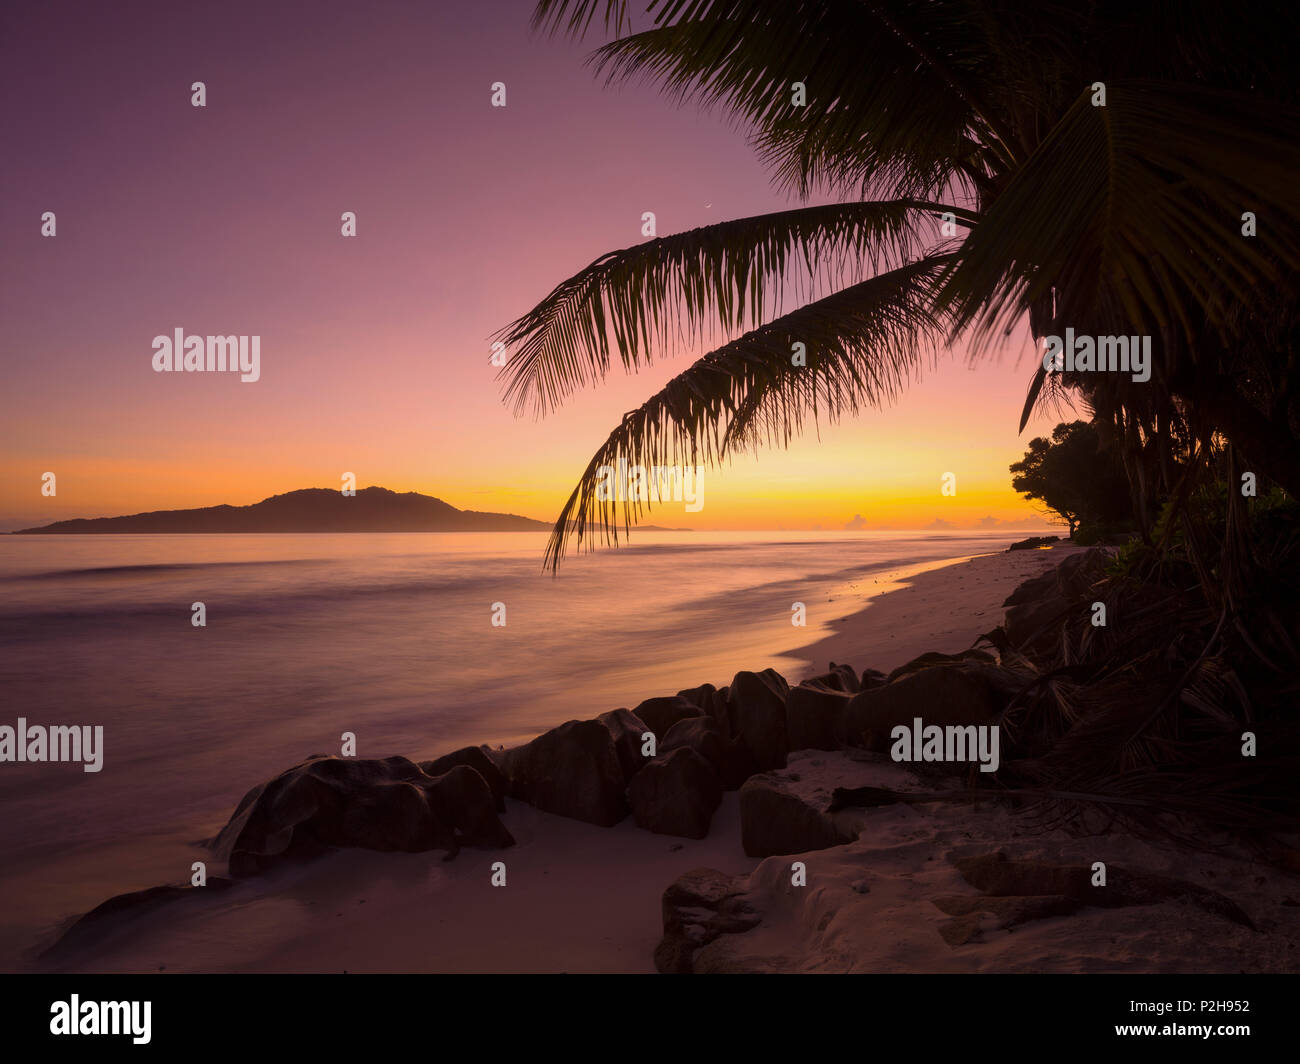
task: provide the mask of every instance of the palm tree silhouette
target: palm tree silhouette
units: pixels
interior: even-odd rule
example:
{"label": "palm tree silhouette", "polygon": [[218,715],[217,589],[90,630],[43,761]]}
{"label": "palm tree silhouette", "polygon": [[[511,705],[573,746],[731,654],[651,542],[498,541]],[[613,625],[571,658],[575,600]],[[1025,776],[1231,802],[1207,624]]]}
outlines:
{"label": "palm tree silhouette", "polygon": [[[1033,3],[975,0],[648,0],[654,26],[632,33],[625,0],[540,0],[533,24],[579,37],[598,24],[616,37],[592,56],[608,79],[648,76],[679,100],[721,107],[752,130],[752,142],[780,186],[805,200],[822,191],[839,201],[707,226],[608,253],[557,286],[540,304],[495,335],[512,352],[500,376],[515,413],[549,414],[574,392],[606,377],[615,354],[629,372],[684,343],[725,339],[615,426],[566,501],[547,546],[546,563],[555,570],[571,541],[616,540],[647,504],[598,496],[601,466],[714,464],[735,450],[786,442],[811,422],[890,402],[926,362],[960,339],[974,361],[986,356],[1025,320],[1036,338],[1055,333],[1153,336],[1156,363],[1148,383],[1123,374],[1047,374],[1039,364],[1030,380],[1020,428],[1037,405],[1071,387],[1127,447],[1143,490],[1172,486],[1167,439],[1227,438],[1257,469],[1300,497],[1300,362],[1296,356],[1297,153],[1300,120],[1288,49],[1297,38],[1297,7],[1272,1],[1238,6],[1182,0],[1141,9],[1127,2]],[[791,357],[794,343],[806,345],[806,366]]]}

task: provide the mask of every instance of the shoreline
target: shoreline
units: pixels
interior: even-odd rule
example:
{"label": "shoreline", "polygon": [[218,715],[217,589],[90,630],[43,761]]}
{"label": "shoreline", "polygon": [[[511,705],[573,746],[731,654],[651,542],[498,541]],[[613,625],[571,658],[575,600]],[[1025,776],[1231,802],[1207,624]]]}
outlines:
{"label": "shoreline", "polygon": [[[829,812],[832,790],[847,785],[921,791],[935,786],[879,753],[841,747],[838,751],[790,750],[785,767],[752,776],[742,789],[725,792],[702,839],[652,833],[627,816],[609,828],[548,812],[510,796],[499,818],[514,841],[504,849],[466,847],[451,859],[438,850],[400,853],[345,847],[222,884],[220,891],[182,891],[184,903],[126,911],[103,920],[57,960],[28,959],[31,970],[74,972],[555,972],[646,973],[684,962],[686,971],[1229,971],[1260,930],[1278,931],[1259,958],[1260,970],[1286,970],[1300,939],[1300,918],[1280,926],[1272,914],[1291,915],[1297,880],[1268,880],[1241,854],[1224,855],[1215,871],[1173,847],[1117,834],[1079,839],[1056,830],[1037,833],[1001,803],[931,802]],[[1002,602],[1016,587],[1084,549],[1070,546],[972,556],[871,574],[873,594],[830,625],[832,632],[789,653],[818,674],[831,662],[885,672],[930,651],[956,655],[1003,620]],[[1083,869],[1095,857],[1178,880],[1176,896],[1096,909],[1084,901],[971,896],[963,863],[1005,860],[1007,852],[1029,882],[1070,862]],[[818,832],[835,836],[809,845],[754,842],[755,832],[807,831],[811,817]],[[758,914],[757,925],[723,916],[731,896]],[[791,890],[792,853],[807,870],[810,890]],[[685,962],[663,959],[673,933],[689,945]],[[1271,920],[1257,928],[1235,904]],[[499,863],[509,871],[505,886],[491,882]]]}
{"label": "shoreline", "polygon": [[[538,971],[552,964],[588,971],[653,971],[653,949],[659,933],[659,895],[676,874],[701,865],[740,875],[760,864],[741,848],[739,801],[735,791],[726,793],[704,840],[653,834],[626,820],[608,829],[549,814],[510,798],[503,820],[518,843],[503,853],[516,878],[496,902],[486,880],[495,852],[468,850],[444,865],[441,853],[384,853],[360,849],[341,850],[308,864],[241,881],[213,898],[215,909],[160,914],[158,920],[123,919],[122,928],[81,960],[91,968],[116,971],[375,970]],[[1069,547],[971,556],[894,567],[883,573],[869,571],[832,598],[838,602],[858,592],[862,581],[871,580],[872,593],[851,603],[855,608],[830,624],[831,633],[781,655],[806,662],[808,675],[824,670],[830,660],[886,671],[924,651],[960,652],[979,634],[1000,621],[1000,602],[1015,585],[1060,560]],[[436,904],[440,933],[432,943],[420,935],[375,934],[374,913],[413,912]],[[573,939],[573,920],[586,924],[607,897],[617,897],[633,918],[621,932],[607,926],[593,943],[585,933]],[[310,914],[354,894],[358,900],[337,908],[338,929],[311,924]],[[555,890],[555,882],[579,880],[586,886]],[[219,863],[209,861],[210,875],[219,875]],[[47,948],[56,936],[47,935],[39,946]]]}
{"label": "shoreline", "polygon": [[869,596],[855,611],[829,623],[830,634],[786,651],[783,655],[804,661],[813,676],[831,661],[888,672],[930,650],[954,654],[969,648],[979,636],[1002,623],[1002,602],[1020,583],[1037,576],[1084,548],[1066,543],[1052,547],[984,554],[900,567],[872,578],[874,585],[885,581],[885,587]]}
{"label": "shoreline", "polygon": [[[916,558],[929,566],[1000,546],[1015,537],[904,542],[843,534],[844,549],[820,537],[748,536],[738,554],[717,553],[737,545],[724,538],[704,552],[608,552],[575,569],[559,597],[540,584],[528,549],[507,546],[520,537],[451,537],[462,544],[444,560],[396,542],[411,537],[320,537],[345,545],[321,549],[305,541],[274,549],[240,547],[231,536],[221,548],[194,553],[182,537],[150,537],[171,547],[100,550],[103,537],[53,561],[41,551],[15,568],[8,609],[24,616],[42,609],[47,584],[31,577],[53,571],[64,598],[121,596],[121,610],[150,609],[147,630],[214,685],[213,693],[175,717],[162,697],[131,689],[140,672],[125,645],[118,656],[97,648],[81,668],[94,684],[56,688],[62,701],[84,704],[83,715],[112,729],[107,774],[37,773],[41,766],[12,765],[4,780],[12,815],[4,849],[11,862],[2,892],[7,916],[0,923],[0,968],[13,966],[38,935],[114,895],[165,883],[200,859],[221,870],[192,840],[217,834],[246,790],[331,745],[343,729],[363,729],[360,757],[432,758],[467,745],[518,746],[570,718],[583,719],[707,681],[723,687],[739,669],[771,667],[794,682],[805,668],[787,649],[828,632],[826,621],[864,605],[859,592],[842,590],[865,573],[867,582]],[[464,654],[453,660],[440,644],[425,657],[418,610],[474,609],[456,585],[453,599],[363,598],[350,615],[376,627],[397,624],[378,608],[391,602],[403,612],[395,643],[352,638],[304,610],[289,609],[284,674],[276,684],[225,682],[189,630],[158,621],[155,600],[192,601],[189,584],[234,583],[216,631],[240,657],[269,666],[279,633],[263,645],[239,634],[248,624],[265,629],[258,591],[272,599],[325,585],[345,593],[353,584],[388,588],[392,566],[438,595],[445,571],[475,573],[464,561],[500,549],[508,576],[526,567],[525,577],[506,588],[516,629],[494,633],[505,657],[452,641]],[[662,607],[636,625],[651,637],[642,654],[603,653],[634,647],[621,632],[625,605],[599,595],[602,579],[645,568],[664,577],[686,574],[687,584],[663,597],[684,607]],[[294,655],[294,642],[340,639],[344,684],[314,705],[308,668],[316,652]],[[71,604],[94,648],[116,647],[122,625],[105,628],[95,609]],[[122,578],[140,564],[156,566],[158,583],[137,596]],[[711,587],[709,569],[723,556],[746,563]],[[788,606],[794,598],[808,602],[808,628],[791,627]],[[528,650],[539,642],[580,665],[550,670],[553,658]],[[245,572],[223,564],[291,559],[297,570],[267,565]],[[172,664],[170,690],[183,695],[190,674]],[[50,647],[73,645],[63,624],[50,627]],[[381,550],[379,564],[352,565],[356,551]],[[538,632],[534,618],[554,614],[558,631]],[[40,712],[28,720],[55,720],[47,697]],[[565,600],[604,607],[604,614],[577,609]],[[317,574],[327,568],[357,575],[334,578]],[[91,794],[98,804],[92,816],[81,815]],[[175,730],[153,724],[154,719],[174,721]]]}

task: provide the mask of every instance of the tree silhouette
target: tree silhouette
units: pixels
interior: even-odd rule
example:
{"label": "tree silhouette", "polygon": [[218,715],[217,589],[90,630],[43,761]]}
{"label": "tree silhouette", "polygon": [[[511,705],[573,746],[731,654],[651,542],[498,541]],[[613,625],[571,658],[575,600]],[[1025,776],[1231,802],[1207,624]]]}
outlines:
{"label": "tree silhouette", "polygon": [[1123,462],[1113,450],[1103,448],[1097,430],[1086,421],[1057,424],[1050,439],[1039,436],[1031,441],[1024,459],[1011,465],[1013,488],[1032,500],[1039,500],[1068,523],[1072,539],[1081,525],[1105,526],[1132,519],[1131,502]]}
{"label": "tree silhouette", "polygon": [[[1127,450],[1161,437],[1161,425],[1184,418],[1194,439],[1225,435],[1266,475],[1300,494],[1300,454],[1291,425],[1270,415],[1283,399],[1294,414],[1296,371],[1279,384],[1272,359],[1243,360],[1242,352],[1258,350],[1269,303],[1292,303],[1300,252],[1300,211],[1293,162],[1300,121],[1291,54],[1300,7],[1274,0],[1236,7],[1192,1],[1137,10],[1120,1],[1039,6],[987,0],[646,0],[653,28],[631,33],[625,0],[541,0],[534,24],[578,37],[597,25],[618,36],[592,57],[610,80],[641,76],[660,82],[672,97],[721,107],[752,130],[753,143],[781,186],[802,198],[826,190],[843,201],[728,221],[609,252],[557,287],[535,308],[496,334],[512,352],[500,375],[515,411],[549,414],[576,390],[602,380],[616,359],[630,372],[686,342],[726,339],[622,419],[589,463],[555,524],[546,559],[556,567],[571,539],[612,538],[640,517],[643,501],[599,498],[601,466],[708,465],[765,443],[785,444],[806,426],[888,403],[941,351],[958,340],[980,358],[1024,320],[1038,339],[1050,334],[1153,335],[1152,380],[1136,383],[1123,374],[1033,374],[1022,418],[1065,388],[1081,388],[1092,410],[1103,411]],[[1242,204],[1262,223],[1246,236]],[[805,345],[807,362],[790,357],[794,342]]]}

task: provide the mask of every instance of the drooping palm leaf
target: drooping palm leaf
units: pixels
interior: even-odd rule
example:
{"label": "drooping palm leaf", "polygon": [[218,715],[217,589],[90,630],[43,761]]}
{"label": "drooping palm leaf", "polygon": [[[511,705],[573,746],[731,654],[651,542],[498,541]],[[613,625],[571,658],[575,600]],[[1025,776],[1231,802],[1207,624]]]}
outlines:
{"label": "drooping palm leaf", "polygon": [[[938,254],[886,272],[795,310],[703,356],[638,409],[627,414],[590,462],[561,513],[547,547],[546,562],[555,570],[572,539],[580,545],[594,535],[616,544],[620,519],[626,530],[650,506],[639,497],[599,498],[605,469],[713,466],[734,450],[753,446],[762,439],[788,440],[810,417],[831,419],[894,399],[907,379],[942,343],[946,323],[929,311],[934,286],[950,258]],[[794,365],[791,346],[796,341],[806,344],[807,365]]]}

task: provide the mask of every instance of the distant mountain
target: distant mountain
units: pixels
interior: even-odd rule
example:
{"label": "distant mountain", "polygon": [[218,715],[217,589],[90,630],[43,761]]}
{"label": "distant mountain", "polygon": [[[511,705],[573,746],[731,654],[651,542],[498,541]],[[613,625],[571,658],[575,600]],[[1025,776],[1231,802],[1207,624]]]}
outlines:
{"label": "distant mountain", "polygon": [[399,493],[378,486],[358,490],[355,496],[345,496],[338,490],[311,488],[276,495],[249,506],[222,505],[192,509],[158,511],[127,516],[64,520],[42,527],[19,530],[16,534],[84,533],[291,533],[314,532],[469,532],[550,530],[552,524],[516,515],[459,510],[437,498],[413,492]]}

